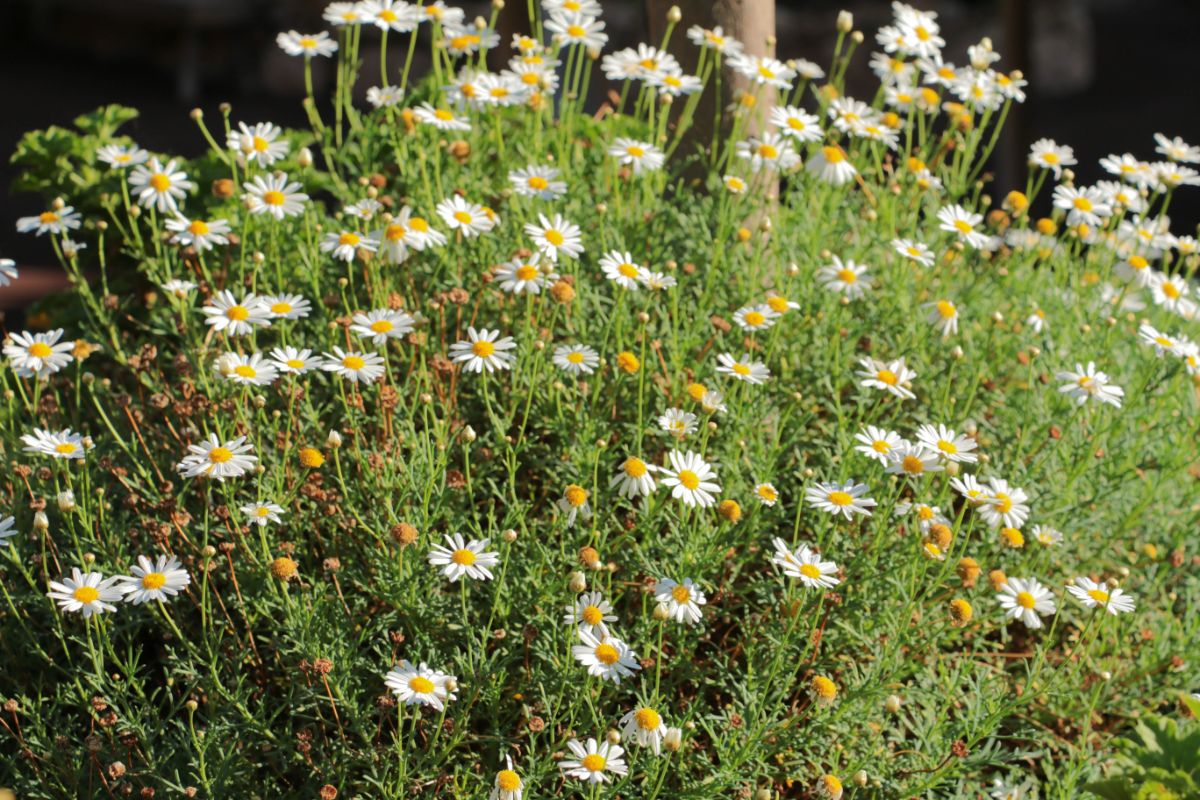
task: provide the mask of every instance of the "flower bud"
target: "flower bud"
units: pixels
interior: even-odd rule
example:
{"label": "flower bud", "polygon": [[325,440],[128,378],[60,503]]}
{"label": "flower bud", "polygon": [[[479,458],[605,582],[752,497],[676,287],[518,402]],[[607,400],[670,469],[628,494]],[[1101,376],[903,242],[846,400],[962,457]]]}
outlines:
{"label": "flower bud", "polygon": [[343,443],[342,435],[337,430],[331,430],[328,435],[326,441],[326,445],[331,449],[337,449],[341,447]]}
{"label": "flower bud", "polygon": [[838,32],[844,34],[849,33],[853,30],[854,24],[854,18],[852,13],[848,10],[842,10],[838,13],[836,25]]}
{"label": "flower bud", "polygon": [[43,533],[49,530],[49,521],[47,516],[44,511],[38,511],[34,513],[33,522],[33,526],[34,530]]}
{"label": "flower bud", "polygon": [[680,22],[682,18],[682,12],[678,5],[673,5],[668,9],[667,16],[667,21],[672,24],[676,24]]}
{"label": "flower bud", "polygon": [[312,166],[314,160],[312,151],[307,147],[302,147],[298,153],[297,158],[298,165],[302,168],[308,168]]}
{"label": "flower bud", "polygon": [[575,571],[570,574],[568,586],[571,591],[577,593],[583,593],[587,588],[587,580],[585,574],[579,571]]}
{"label": "flower bud", "polygon": [[64,513],[69,513],[75,510],[76,506],[76,499],[73,491],[69,489],[61,492],[57,495],[57,504],[59,509]]}

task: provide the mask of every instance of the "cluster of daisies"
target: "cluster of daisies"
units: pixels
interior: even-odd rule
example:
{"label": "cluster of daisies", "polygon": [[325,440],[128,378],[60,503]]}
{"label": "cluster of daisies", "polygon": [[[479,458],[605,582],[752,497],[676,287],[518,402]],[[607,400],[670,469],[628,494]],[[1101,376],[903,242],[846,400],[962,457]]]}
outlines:
{"label": "cluster of daisies", "polygon": [[[1164,211],[1175,188],[1200,184],[1200,148],[1158,134],[1156,150],[1165,160],[1144,163],[1131,154],[1108,156],[1100,165],[1114,178],[1086,188],[1074,185],[1072,148],[1042,139],[1030,149],[1031,187],[1003,199],[1009,227],[942,195],[961,196],[942,184],[966,178],[907,155],[914,114],[963,121],[1024,101],[1022,74],[1000,71],[989,39],[970,47],[963,67],[945,61],[937,15],[896,2],[894,22],[879,31],[870,65],[883,85],[877,103],[824,94],[819,113],[802,107],[810,83],[827,77],[815,63],[750,54],[720,28],[691,27],[686,37],[701,50],[695,74],[686,74],[674,56],[648,44],[603,55],[599,67],[610,81],[634,83],[664,105],[698,94],[723,61],[756,86],[776,89],[783,101],[770,111],[768,129],[736,142],[714,188],[740,196],[766,180],[811,178],[850,191],[886,151],[896,151],[897,180],[932,199],[922,222],[886,243],[887,255],[924,271],[960,251],[1036,253],[1057,251],[1063,230],[1079,244],[1111,252],[1113,280],[1098,287],[1101,308],[1140,311],[1150,303],[1190,323],[1199,309],[1186,258],[1198,254],[1195,237],[1173,235]],[[277,168],[283,162],[312,163],[312,152],[293,153],[285,131],[271,122],[231,124],[219,155],[241,173],[242,220],[213,217],[188,206],[198,187],[183,162],[127,144],[105,144],[95,152],[170,246],[191,251],[208,287],[187,277],[155,276],[185,327],[194,319],[221,348],[206,373],[243,391],[326,372],[356,392],[389,379],[389,356],[399,349],[425,347],[418,331],[429,322],[402,302],[351,312],[339,345],[297,347],[292,335],[320,306],[280,285],[254,292],[215,290],[206,264],[232,258],[238,226],[253,218],[274,234],[301,217],[316,221],[324,209],[308,195],[319,189]],[[307,62],[358,46],[357,27],[413,37],[427,24],[447,54],[463,63],[428,100],[406,106],[405,88],[384,80],[366,98],[389,122],[432,132],[466,132],[500,108],[552,109],[563,67],[608,44],[596,0],[543,0],[547,41],[517,33],[506,69],[490,73],[479,56],[501,41],[489,25],[441,2],[418,5],[398,0],[366,0],[329,4],[323,17],[340,35],[281,32],[278,47]],[[908,499],[878,502],[868,484],[852,479],[806,483],[799,504],[846,526],[883,510],[919,533],[921,555],[946,562],[966,514],[974,515],[1009,548],[1059,545],[1064,534],[1035,518],[1029,494],[999,476],[978,477],[963,470],[982,461],[974,431],[925,422],[909,435],[869,424],[854,433],[853,450],[866,459],[864,468],[899,477]],[[712,418],[727,413],[726,392],[748,397],[776,378],[754,336],[786,324],[801,304],[774,290],[733,311],[732,322],[750,341],[745,348],[715,350],[707,367],[714,380],[686,386],[691,406],[656,409],[653,417],[667,444],[660,459],[631,446],[607,476],[607,488],[626,500],[647,502],[661,487],[688,511],[712,509],[734,522],[741,513],[704,450]],[[555,208],[570,193],[570,168],[541,163],[506,170],[508,214],[525,212],[519,249],[488,271],[485,282],[504,294],[534,298],[573,286],[563,275],[594,257],[598,282],[617,293],[672,292],[677,278],[638,261],[625,242],[600,241]],[[507,220],[477,197],[457,191],[424,208],[385,204],[369,191],[348,199],[314,244],[330,262],[401,264],[418,254],[502,236]],[[64,610],[90,617],[127,603],[166,602],[187,589],[191,578],[174,556],[161,554],[114,578],[80,570],[49,584],[49,596]],[[625,687],[638,680],[643,664],[619,630],[611,599],[575,580],[561,623],[570,629],[572,659],[591,679]],[[684,731],[667,725],[655,699],[621,710],[620,735],[569,740],[561,773],[595,786],[629,775],[624,741],[660,754],[679,750]],[[219,430],[194,435],[174,467],[180,477],[225,481],[263,472],[253,434],[227,435]],[[2,350],[14,375],[40,383],[82,359],[89,346],[57,330],[9,334]],[[448,343],[445,358],[487,385],[490,376],[521,368],[517,339],[472,317],[464,338]],[[452,533],[428,548],[428,568],[465,590],[468,581],[491,581],[504,564],[489,540]],[[818,593],[841,585],[847,574],[815,544],[774,537],[768,563],[793,584]],[[848,377],[875,400],[902,408],[923,390],[907,354],[860,357]],[[457,675],[404,659],[382,678],[401,704],[444,712],[460,690]],[[866,302],[881,285],[867,255],[823,253],[810,278],[844,305]],[[1035,630],[1060,610],[1055,590],[1037,578],[997,576],[992,580],[1002,615]],[[651,591],[658,622],[700,626],[709,597],[697,578],[657,576]],[[1125,390],[1093,361],[1065,364],[1056,374],[1056,390],[1077,405],[1123,406]],[[614,135],[599,151],[630,181],[666,171],[668,152],[655,142]],[[73,240],[85,221],[76,209],[59,200],[41,214],[17,220],[18,231],[50,237],[67,259],[75,259],[87,244]],[[70,462],[85,459],[96,443],[79,431],[36,428],[20,437],[27,453]],[[1078,576],[1065,589],[1081,606],[1114,615],[1134,611],[1136,599],[1113,582]],[[1190,375],[1200,375],[1200,346],[1182,332],[1165,332],[1144,321],[1137,337],[1159,357],[1176,357]],[[555,343],[549,361],[567,377],[589,376],[608,365],[604,348],[572,341]],[[965,310],[952,296],[934,296],[922,305],[923,321],[945,341],[958,336]],[[593,519],[590,491],[571,482],[552,503],[567,528]],[[237,506],[246,525],[281,524],[289,509],[268,499]],[[492,800],[522,800],[525,783],[508,756],[492,787]],[[959,519],[930,503],[933,476],[943,476],[961,500]],[[1052,214],[1029,225],[1028,208],[1052,176]],[[644,368],[633,351],[611,357],[616,379]],[[752,496],[765,507],[782,501],[773,483],[756,482]],[[1036,334],[1050,331],[1051,321],[1039,306],[1025,322]],[[823,775],[817,790],[836,800],[843,790],[835,775]],[[834,683],[818,675],[812,693],[823,701],[837,695]],[[0,287],[20,278],[14,262],[0,259]],[[319,449],[304,448],[299,460],[313,470],[325,461]],[[0,542],[15,536],[15,518],[0,517]],[[295,562],[272,564],[278,577],[295,573]],[[951,612],[960,622],[971,617],[964,599]]]}

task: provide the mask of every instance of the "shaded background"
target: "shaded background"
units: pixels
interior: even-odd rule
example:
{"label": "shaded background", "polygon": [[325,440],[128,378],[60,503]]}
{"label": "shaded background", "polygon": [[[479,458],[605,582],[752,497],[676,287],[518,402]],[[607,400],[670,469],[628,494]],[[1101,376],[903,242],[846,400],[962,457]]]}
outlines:
{"label": "shaded background", "polygon": [[[205,145],[187,112],[198,105],[215,116],[217,103],[232,102],[235,120],[270,121],[297,128],[306,124],[299,102],[304,90],[298,61],[284,56],[273,43],[277,31],[295,28],[305,32],[326,28],[320,17],[325,0],[0,0],[0,215],[0,256],[16,259],[23,271],[19,298],[15,286],[0,290],[0,308],[23,306],[28,291],[51,291],[61,280],[43,240],[15,234],[15,218],[43,211],[43,198],[8,193],[14,174],[7,161],[23,131],[55,124],[66,125],[79,114],[113,102],[138,108],[143,116],[124,130],[146,148],[189,156],[201,152]],[[1158,131],[1200,144],[1200,107],[1194,55],[1200,30],[1200,0],[929,0],[914,5],[938,11],[949,62],[964,64],[966,47],[986,35],[993,39],[1004,69],[1022,68],[1030,82],[1028,103],[1015,109],[995,159],[1000,195],[1019,180],[1028,144],[1044,135],[1075,147],[1081,184],[1103,177],[1096,160],[1113,151],[1154,159],[1152,134]],[[850,93],[868,99],[875,91],[867,67],[875,30],[891,19],[890,3],[877,0],[778,0],[778,57],[802,57],[828,65],[837,10],[848,7],[867,37],[850,78]],[[634,0],[607,0],[604,11],[612,50],[648,39],[644,5]],[[1184,187],[1172,203],[1173,233],[1194,233],[1200,218],[1200,188]],[[378,71],[377,33],[364,34],[364,91]],[[487,2],[465,2],[468,18],[490,14]],[[400,64],[404,37],[395,36],[388,63]]]}

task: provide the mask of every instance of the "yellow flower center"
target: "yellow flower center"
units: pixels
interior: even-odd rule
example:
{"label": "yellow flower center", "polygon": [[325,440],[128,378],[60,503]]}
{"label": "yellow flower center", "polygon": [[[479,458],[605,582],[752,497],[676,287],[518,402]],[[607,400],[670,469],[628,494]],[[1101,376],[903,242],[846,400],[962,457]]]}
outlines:
{"label": "yellow flower center", "polygon": [[763,485],[758,488],[757,493],[762,499],[769,501],[773,501],[777,499],[777,492],[772,487]]}
{"label": "yellow flower center", "polygon": [[898,376],[893,371],[886,369],[881,369],[876,374],[876,380],[890,386],[895,386],[898,382]]}
{"label": "yellow flower center", "polygon": [[937,443],[937,449],[948,455],[954,455],[958,453],[958,447],[952,442],[944,440],[939,440]]}
{"label": "yellow flower center", "polygon": [[521,780],[517,773],[511,770],[502,770],[497,774],[496,781],[497,787],[503,791],[515,791],[521,788]]}
{"label": "yellow flower center", "polygon": [[640,478],[646,475],[648,470],[647,465],[640,459],[635,457],[631,457],[626,460],[622,466],[623,470],[629,477],[636,478]]}
{"label": "yellow flower center", "polygon": [[470,224],[473,218],[472,215],[465,211],[455,211],[453,215],[454,219],[461,224],[465,225]]}
{"label": "yellow flower center", "polygon": [[970,234],[973,230],[973,226],[965,220],[959,219],[953,222],[953,226],[962,234]]}
{"label": "yellow flower center", "polygon": [[619,651],[613,645],[606,643],[600,643],[595,647],[594,654],[598,661],[606,665],[612,665],[618,662],[620,657]]}
{"label": "yellow flower center", "polygon": [[585,623],[592,626],[599,625],[603,620],[603,613],[597,606],[589,605],[583,609],[580,616]]}
{"label": "yellow flower center", "polygon": [[98,590],[90,586],[80,586],[74,590],[73,595],[74,599],[86,605],[94,602],[99,599],[99,594]]}
{"label": "yellow flower center", "polygon": [[767,298],[767,304],[775,311],[779,313],[785,313],[788,309],[788,302],[786,298],[777,296],[772,296]]}
{"label": "yellow flower center", "polygon": [[454,120],[453,114],[449,111],[444,109],[437,109],[434,112],[435,119],[446,122]]}
{"label": "yellow flower center", "polygon": [[1032,609],[1036,604],[1036,600],[1032,594],[1026,591],[1022,591],[1017,594],[1016,601],[1018,605],[1025,609]]}
{"label": "yellow flower center", "polygon": [[273,314],[283,315],[289,313],[293,310],[292,304],[284,301],[280,301],[272,304],[270,309]]}
{"label": "yellow flower center", "polygon": [[590,754],[581,759],[580,764],[586,769],[592,772],[601,772],[605,767],[606,763],[606,759],[602,756],[598,754]]}
{"label": "yellow flower center", "polygon": [[210,232],[210,226],[205,221],[199,220],[194,220],[189,225],[187,230],[192,234],[197,236],[206,235]]}
{"label": "yellow flower center", "polygon": [[815,580],[821,578],[821,573],[818,567],[812,564],[803,564],[798,568],[801,575],[807,578]]}
{"label": "yellow flower center", "polygon": [[395,242],[403,239],[406,233],[406,230],[403,225],[397,224],[391,224],[385,228],[384,237],[389,241]]}
{"label": "yellow flower center", "polygon": [[310,37],[303,37],[299,39],[299,45],[304,49],[314,49],[317,45],[317,39]]}
{"label": "yellow flower center", "polygon": [[567,34],[572,38],[578,39],[583,38],[586,34],[586,29],[579,25],[573,24],[567,27]]}
{"label": "yellow flower center", "polygon": [[250,313],[248,309],[241,305],[234,305],[227,309],[225,313],[226,317],[231,320],[240,322],[249,319]]}
{"label": "yellow flower center", "polygon": [[342,366],[348,370],[357,371],[362,369],[365,365],[365,361],[362,357],[355,355],[350,355],[343,358],[342,362]]}
{"label": "yellow flower center", "polygon": [[412,677],[409,681],[409,687],[414,693],[421,694],[428,694],[433,692],[435,687],[432,681],[420,675]]}
{"label": "yellow flower center", "polygon": [[837,272],[837,278],[844,283],[849,284],[853,284],[857,282],[858,276],[854,271],[847,268],[843,268]]}
{"label": "yellow flower center", "polygon": [[677,476],[679,483],[689,490],[694,490],[698,488],[700,484],[700,478],[694,471],[685,469],[680,471]]}
{"label": "yellow flower center", "polygon": [[476,562],[477,558],[475,552],[467,548],[461,548],[454,551],[451,556],[452,563],[462,566],[471,566]]}
{"label": "yellow flower center", "polygon": [[1060,161],[1059,156],[1053,152],[1047,152],[1042,155],[1043,162],[1049,165],[1057,165]]}
{"label": "yellow flower center", "polygon": [[845,160],[845,156],[843,152],[839,147],[831,146],[822,147],[822,153],[825,159],[828,163],[835,164],[840,163]]}
{"label": "yellow flower center", "polygon": [[297,359],[288,359],[285,363],[289,368],[299,370],[297,369],[302,369],[305,365],[304,361]]}
{"label": "yellow flower center", "polygon": [[553,229],[549,229],[544,232],[544,237],[552,246],[557,247],[561,246],[564,242],[565,238],[561,232]]}
{"label": "yellow flower center", "polygon": [[661,716],[652,708],[645,707],[640,709],[635,713],[634,718],[639,728],[646,731],[652,731],[656,730],[661,726],[662,722]]}
{"label": "yellow flower center", "polygon": [[736,374],[743,377],[749,375],[751,371],[750,367],[741,363],[736,363],[732,365],[731,370]]}
{"label": "yellow flower center", "polygon": [[492,342],[485,340],[480,340],[472,343],[472,353],[476,356],[482,358],[487,358],[493,355],[495,351],[495,347]]}
{"label": "yellow flower center", "polygon": [[915,474],[919,474],[923,472],[925,468],[923,461],[918,456],[912,455],[906,455],[902,462],[902,467],[906,473]]}
{"label": "yellow flower center", "polygon": [[57,213],[50,211],[40,213],[39,220],[42,224],[51,224],[59,221],[59,217]]}
{"label": "yellow flower center", "polygon": [[265,204],[272,206],[282,206],[285,202],[285,196],[282,192],[275,190],[270,190],[263,193],[262,199]]}
{"label": "yellow flower center", "polygon": [[265,139],[257,135],[252,137],[252,146],[255,151],[261,153],[265,152],[268,150],[270,143]]}
{"label": "yellow flower center", "polygon": [[166,584],[167,580],[166,576],[161,573],[153,572],[142,576],[141,584],[144,589],[151,590],[161,589]]}
{"label": "yellow flower center", "polygon": [[1108,603],[1110,596],[1108,592],[1098,589],[1087,590],[1087,595],[1098,603],[1103,605]]}
{"label": "yellow flower center", "polygon": [[1173,283],[1169,281],[1165,281],[1161,286],[1162,293],[1167,297],[1171,299],[1176,299],[1180,297],[1181,293],[1178,287]]}
{"label": "yellow flower center", "polygon": [[71,442],[64,442],[55,446],[55,452],[64,455],[69,455],[74,453],[77,449],[77,445]]}
{"label": "yellow flower center", "polygon": [[586,503],[588,498],[588,492],[580,486],[572,484],[567,487],[564,493],[564,497],[569,505],[576,508],[580,507]]}
{"label": "yellow flower center", "polygon": [[1090,212],[1094,208],[1092,203],[1087,197],[1078,197],[1073,200],[1074,209],[1084,212]]}
{"label": "yellow flower center", "polygon": [[761,326],[766,320],[765,315],[758,311],[749,311],[744,315],[744,319],[747,324],[751,326]]}
{"label": "yellow flower center", "polygon": [[1149,262],[1142,255],[1133,255],[1128,260],[1129,265],[1135,269],[1142,270],[1148,268]]}
{"label": "yellow flower center", "polygon": [[526,281],[533,281],[538,275],[538,268],[532,265],[522,265],[514,273],[519,280]]}
{"label": "yellow flower center", "polygon": [[939,315],[944,319],[953,319],[957,314],[957,310],[955,305],[948,301],[943,300],[937,302],[936,309]]}
{"label": "yellow flower center", "polygon": [[46,358],[52,355],[52,349],[48,344],[39,341],[30,345],[27,352],[32,357],[42,359]]}
{"label": "yellow flower center", "polygon": [[162,173],[155,173],[150,177],[149,182],[150,186],[158,193],[164,192],[170,188],[171,182],[168,176]]}
{"label": "yellow flower center", "polygon": [[677,585],[671,589],[671,596],[676,602],[681,604],[688,603],[691,598],[691,594],[688,588],[682,585]]}
{"label": "yellow flower center", "polygon": [[877,452],[883,454],[890,452],[891,448],[890,444],[883,440],[874,440],[871,444],[872,449]]}
{"label": "yellow flower center", "polygon": [[529,177],[527,180],[527,185],[531,188],[541,191],[546,189],[549,185],[547,179],[541,176],[535,175]]}
{"label": "yellow flower center", "polygon": [[372,332],[379,334],[384,334],[390,332],[395,328],[391,321],[385,319],[381,319],[372,323],[369,327]]}
{"label": "yellow flower center", "polygon": [[778,157],[778,150],[774,146],[767,143],[762,143],[757,149],[758,155],[765,159],[774,159]]}
{"label": "yellow flower center", "polygon": [[775,73],[770,69],[766,66],[761,66],[757,69],[759,76],[767,80],[771,80],[775,78]]}
{"label": "yellow flower center", "polygon": [[1010,496],[1004,493],[997,493],[994,498],[996,508],[1002,513],[1009,513],[1013,507],[1013,502]]}
{"label": "yellow flower center", "polygon": [[243,364],[235,367],[233,371],[237,375],[243,378],[252,379],[256,377],[257,373],[255,369],[248,365]]}
{"label": "yellow flower center", "polygon": [[211,449],[208,453],[208,458],[210,462],[216,464],[225,463],[229,461],[233,458],[233,454],[231,450],[223,446],[219,446]]}
{"label": "yellow flower center", "polygon": [[356,247],[361,240],[359,236],[350,232],[344,232],[338,236],[338,244],[341,246],[347,246]]}
{"label": "yellow flower center", "polygon": [[836,490],[828,493],[828,502],[839,507],[843,507],[851,505],[853,501],[852,495],[844,491]]}

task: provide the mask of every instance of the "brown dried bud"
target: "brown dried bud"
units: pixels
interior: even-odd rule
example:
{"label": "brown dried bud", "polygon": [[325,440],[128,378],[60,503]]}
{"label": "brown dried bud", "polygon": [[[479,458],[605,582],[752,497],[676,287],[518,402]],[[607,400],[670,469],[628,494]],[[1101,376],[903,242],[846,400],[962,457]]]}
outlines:
{"label": "brown dried bud", "polygon": [[221,178],[213,181],[211,189],[213,196],[219,199],[228,199],[234,196],[235,189],[235,185],[232,179],[226,178]]}

